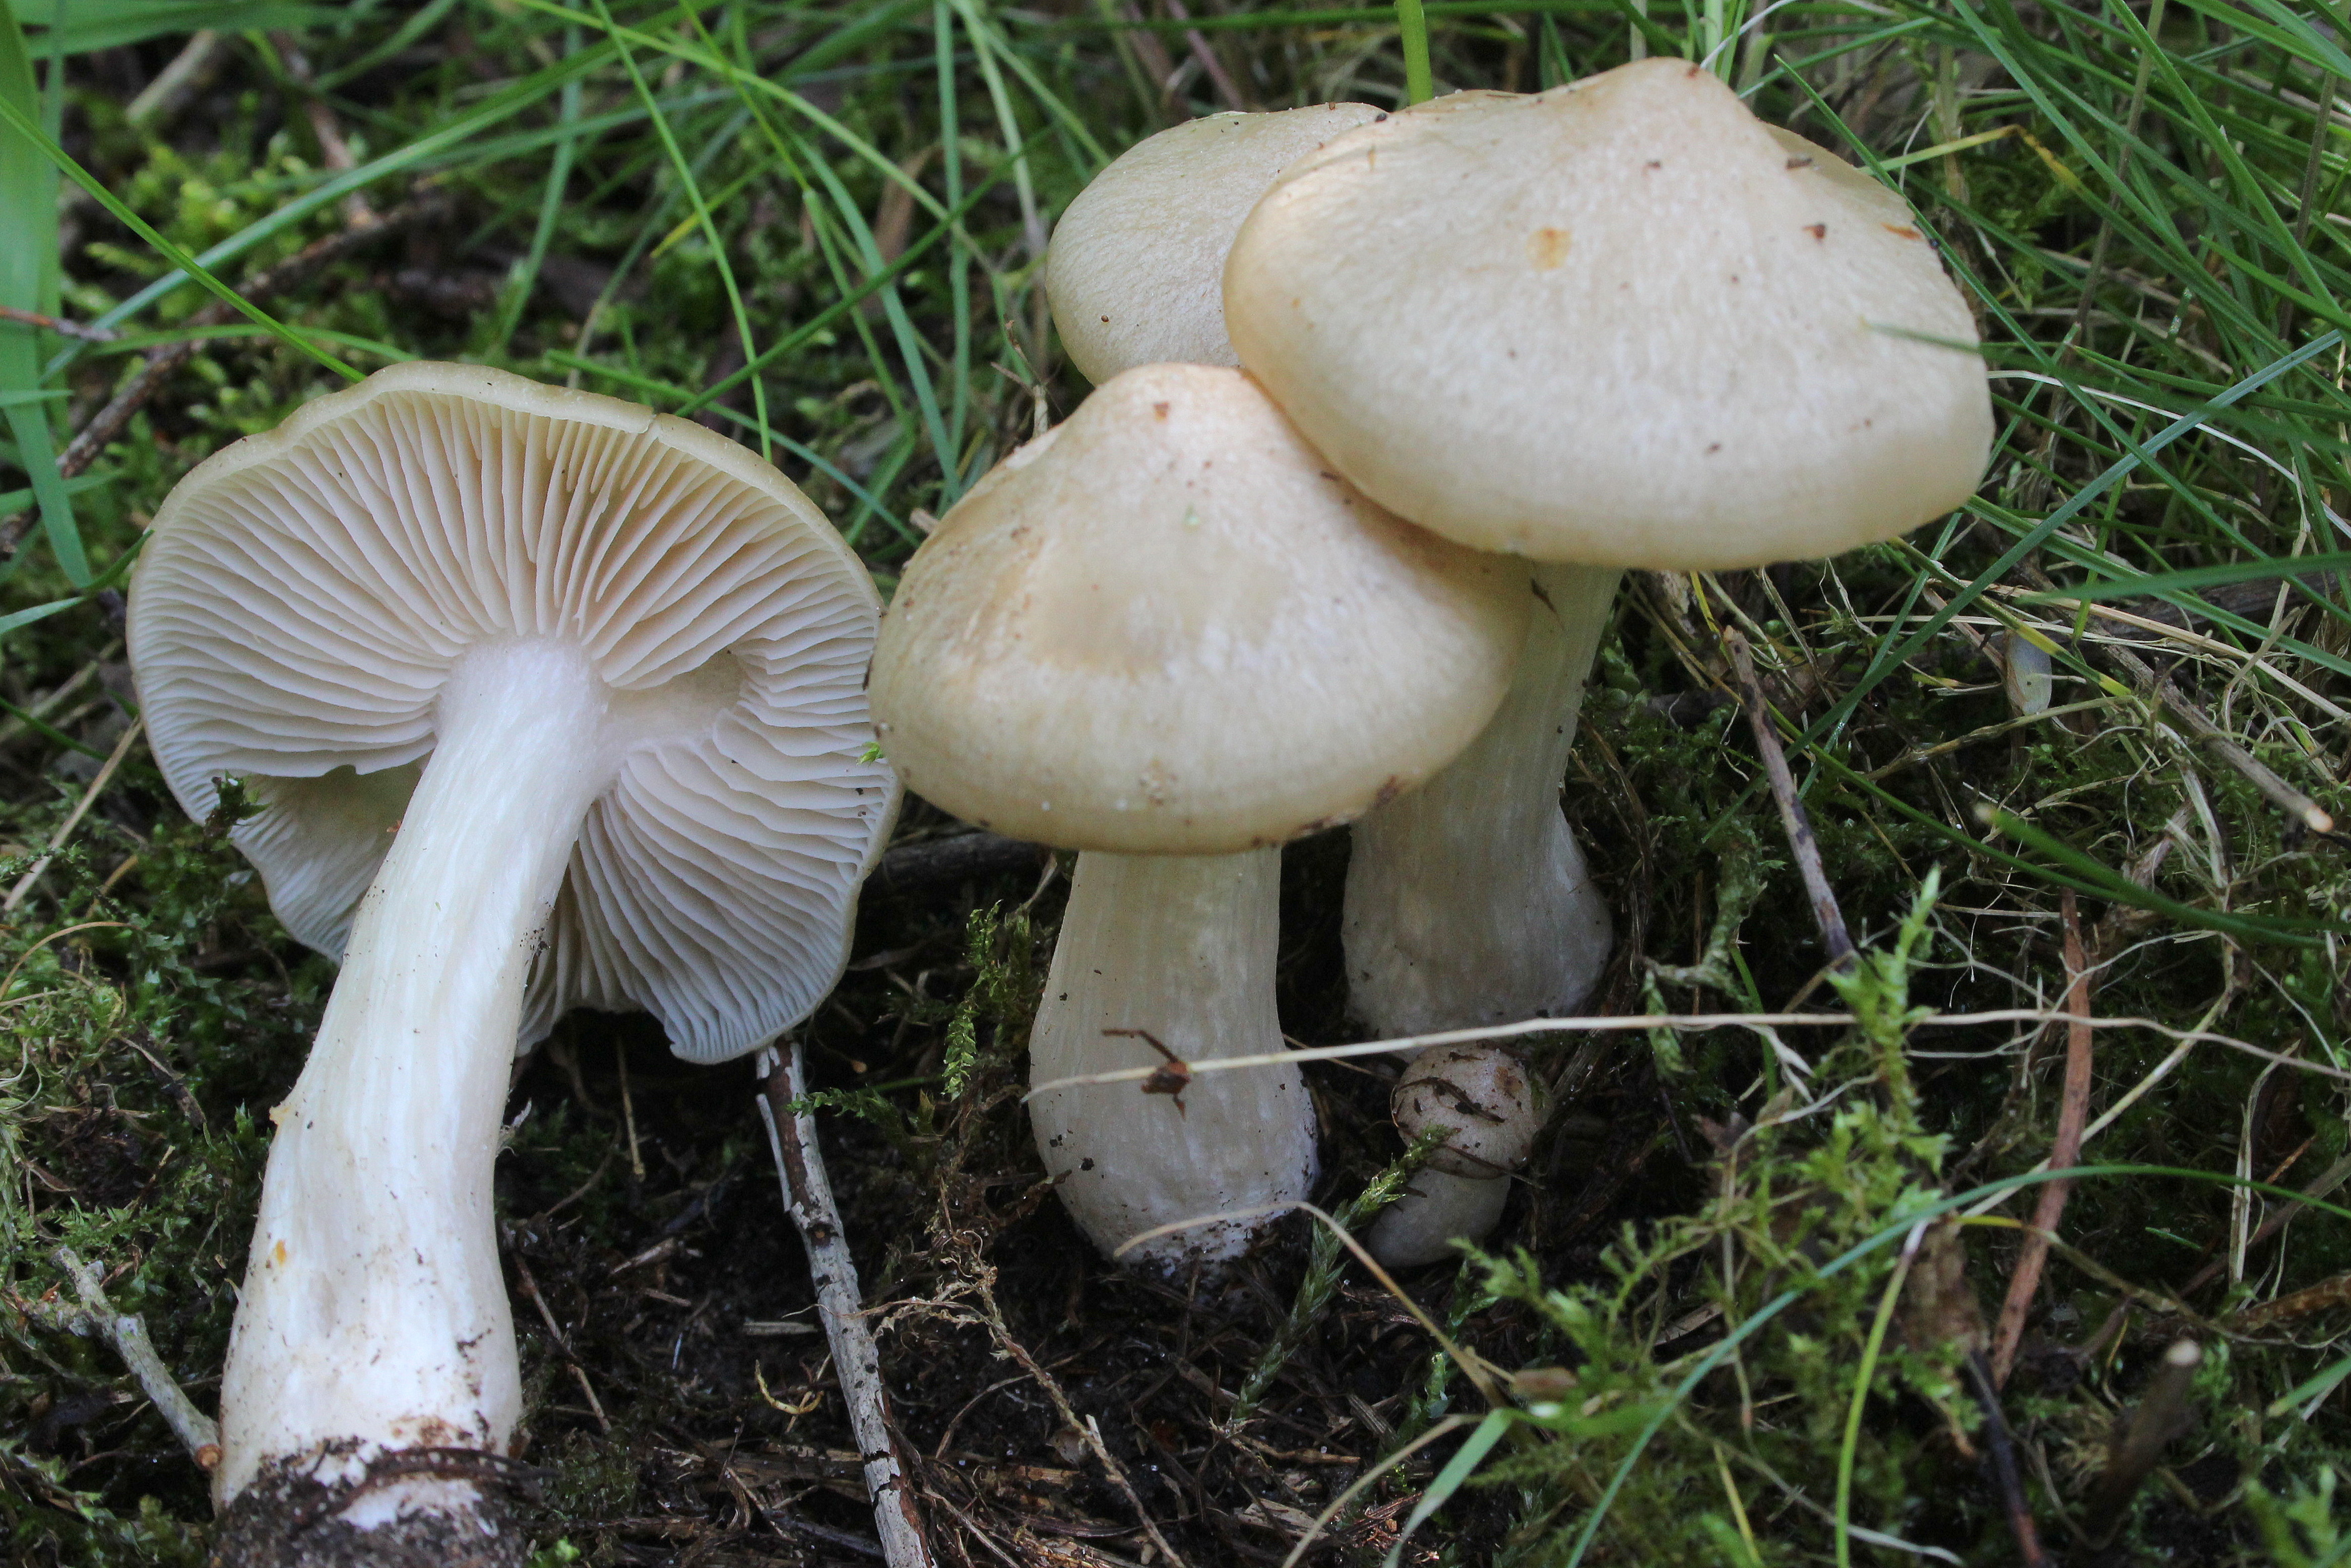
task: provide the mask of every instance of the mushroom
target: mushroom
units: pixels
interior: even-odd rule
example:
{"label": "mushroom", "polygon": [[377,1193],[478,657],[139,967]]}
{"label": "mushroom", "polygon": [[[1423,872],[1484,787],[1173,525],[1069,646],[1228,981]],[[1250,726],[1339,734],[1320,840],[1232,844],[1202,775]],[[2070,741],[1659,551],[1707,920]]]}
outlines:
{"label": "mushroom", "polygon": [[1342,101],[1276,112],[1225,112],[1196,119],[1158,132],[1130,148],[1098,174],[1068,205],[1054,230],[1046,267],[1046,289],[1063,346],[1079,370],[1098,385],[1128,368],[1152,362],[1187,362],[1231,367],[1239,363],[1225,332],[1219,286],[1227,253],[1241,222],[1286,163],[1344,131],[1379,118],[1383,111],[1365,104]]}
{"label": "mushroom", "polygon": [[[242,776],[267,809],[235,833],[291,932],[343,962],[309,1059],[276,1125],[221,1396],[223,1458],[214,1475],[226,1561],[521,1563],[525,1542],[493,1492],[483,1489],[520,1415],[521,1392],[491,1212],[491,1173],[511,1057],[569,1005],[649,1009],[685,1058],[714,1061],[750,1050],[810,1012],[841,971],[857,889],[893,820],[898,790],[884,764],[863,759],[872,736],[862,691],[879,602],[857,559],[793,485],[742,449],[688,423],[478,367],[416,362],[383,371],[202,463],[166,499],[132,581],[130,648],[158,763],[183,807],[205,816],[224,775]],[[423,1464],[410,1450],[476,1450]]]}
{"label": "mushroom", "polygon": [[1620,569],[1714,570],[1826,554],[1891,537],[1964,502],[1983,469],[1991,434],[1989,396],[1970,313],[1899,198],[1820,148],[1761,123],[1719,79],[1687,61],[1651,58],[1539,95],[1458,94],[1358,129],[1293,162],[1243,225],[1226,268],[1225,310],[1241,360],[1339,471],[1398,514],[1471,547],[1531,557],[1542,599],[1503,723],[1416,798],[1386,806],[1358,825],[1347,912],[1351,1004],[1381,1032],[1402,1033],[1573,1010],[1605,958],[1604,913],[1575,890],[1582,873],[1555,803],[1600,622]]}
{"label": "mushroom", "polygon": [[1394,1121],[1408,1145],[1435,1131],[1445,1139],[1413,1178],[1406,1199],[1384,1209],[1366,1235],[1365,1244],[1375,1258],[1391,1268],[1416,1267],[1451,1257],[1455,1238],[1482,1238],[1499,1222],[1514,1171],[1526,1162],[1545,1112],[1540,1085],[1515,1056],[1499,1048],[1474,1044],[1432,1048],[1421,1053],[1391,1092]]}
{"label": "mushroom", "polygon": [[1564,765],[1605,610],[1622,568],[1702,571],[1818,556],[1890,538],[1963,503],[1983,473],[1992,424],[1972,316],[1899,197],[1802,138],[1761,124],[1716,77],[1687,61],[1651,58],[1539,95],[1458,94],[1358,129],[1293,162],[1246,221],[1228,256],[1223,302],[1240,361],[1341,472],[1380,504],[1461,544],[1529,557],[1541,599],[1513,691],[1489,733],[1422,790],[1370,812],[1357,826],[1344,915],[1351,1008],[1384,1035],[1573,1012],[1606,958],[1606,925],[1557,808]]}
{"label": "mushroom", "polygon": [[1220,1213],[1231,1218],[1139,1243],[1134,1255],[1162,1265],[1228,1260],[1267,1220],[1262,1207],[1303,1197],[1315,1171],[1313,1108],[1294,1066],[1189,1075],[1204,1061],[1282,1051],[1272,991],[1280,842],[1349,818],[1429,774],[1475,735],[1501,696],[1523,629],[1525,594],[1502,563],[1439,541],[1369,504],[1330,471],[1248,377],[1228,369],[1162,363],[1116,375],[1053,433],[1014,454],[950,511],[910,561],[883,624],[872,687],[878,728],[908,787],[969,821],[1081,852],[1029,1048],[1034,1082],[1134,1066],[1167,1067],[1152,1094],[1129,1082],[1051,1089],[1031,1100],[1032,1132],[1067,1208],[1105,1251],[1162,1225]]}

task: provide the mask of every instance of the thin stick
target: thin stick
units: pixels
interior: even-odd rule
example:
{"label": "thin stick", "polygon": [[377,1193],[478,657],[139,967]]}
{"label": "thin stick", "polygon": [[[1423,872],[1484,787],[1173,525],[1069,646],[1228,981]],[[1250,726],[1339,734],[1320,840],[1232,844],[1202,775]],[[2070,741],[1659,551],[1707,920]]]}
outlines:
{"label": "thin stick", "polygon": [[[2262,1223],[2247,1241],[2247,1250],[2259,1247],[2302,1212],[2308,1201],[2325,1197],[2351,1176],[2351,1155],[2346,1155],[2303,1187],[2301,1196],[2282,1200],[2279,1208]],[[2177,1291],[2183,1298],[2194,1293],[2217,1276],[2228,1265],[2226,1258],[2215,1258]]]}
{"label": "thin stick", "polygon": [[[2047,1167],[2061,1170],[2078,1165],[2092,1085],[2092,1030],[2086,1021],[2091,1005],[2093,968],[2085,960],[2074,894],[2067,888],[2062,901],[2065,961],[2069,974],[2067,1059],[2059,1117]],[[2004,1387],[2014,1364],[2032,1301],[2036,1295],[2050,1245],[2067,1202],[2072,1182],[2061,1177],[2043,1184],[2001,1311],[1990,1361],[1995,1387]]]}
{"label": "thin stick", "polygon": [[39,880],[113,777],[126,756],[143,732],[143,718],[131,721],[64,823],[57,829],[46,850],[0,904],[0,914],[14,913]]}
{"label": "thin stick", "polygon": [[2188,1399],[2203,1354],[2196,1342],[2183,1339],[2170,1346],[2139,1403],[2121,1423],[2106,1465],[2084,1508],[2084,1531],[2094,1546],[2103,1546],[2112,1538],[2135,1494],[2155,1468],[2164,1448],[2183,1429],[2189,1413]]}
{"label": "thin stick", "polygon": [[114,341],[120,335],[112,329],[95,327],[32,311],[0,305],[0,319],[53,331],[64,336],[101,343]]}
{"label": "thin stick", "polygon": [[[2154,695],[2211,749],[2278,806],[2314,832],[2331,833],[2336,825],[2331,814],[2253,757],[2185,697],[2168,675],[2154,685]],[[2141,662],[2116,650],[2111,650],[2126,667],[2147,668]]]}
{"label": "thin stick", "polygon": [[2042,1547],[2016,1462],[2012,1437],[2001,1405],[1999,1390],[1982,1350],[1970,1350],[1965,1359],[1971,1385],[1986,1416],[1986,1432],[1994,1479],[2024,1568],[2046,1568],[2047,1560]]}
{"label": "thin stick", "polygon": [[885,852],[867,884],[870,891],[893,894],[917,891],[964,881],[1018,872],[1031,874],[1050,862],[1051,852],[1043,847],[983,831],[898,845]]}
{"label": "thin stick", "polygon": [[[303,90],[306,116],[319,146],[324,165],[335,172],[348,172],[358,166],[332,109],[315,89],[315,76],[309,61],[290,33],[277,30],[268,35],[270,43],[277,51],[290,78]],[[347,223],[355,227],[366,227],[380,220],[362,192],[354,189],[340,204]]]}
{"label": "thin stick", "polygon": [[2317,1312],[2337,1309],[2351,1303],[2351,1274],[2342,1274],[2232,1315],[2222,1322],[2229,1331],[2235,1333],[2256,1333],[2278,1322]]}
{"label": "thin stick", "polygon": [[50,1256],[73,1283],[80,1302],[80,1311],[33,1302],[34,1311],[53,1326],[76,1333],[103,1337],[113,1347],[137,1384],[200,1468],[210,1471],[220,1460],[218,1426],[193,1404],[157,1353],[140,1315],[118,1313],[104,1293],[102,1273],[96,1266],[83,1261],[70,1248],[60,1246]]}
{"label": "thin stick", "polygon": [[784,1201],[809,1253],[820,1318],[824,1327],[863,1471],[885,1562],[893,1568],[933,1568],[933,1560],[899,1456],[875,1343],[862,1312],[860,1283],[827,1176],[812,1115],[798,1105],[807,1092],[801,1045],[795,1040],[787,1053],[769,1048],[758,1056],[763,1092],[758,1103],[782,1186]]}
{"label": "thin stick", "polygon": [[1720,637],[1735,665],[1744,707],[1792,852],[1802,875],[1832,968],[1845,968],[1854,962],[1854,947],[1823,868],[1817,841],[1774,729],[1745,636],[1734,629],[1725,628]]}
{"label": "thin stick", "polygon": [[[1251,107],[1203,34],[1196,27],[1186,27],[1182,31],[1188,48],[1229,110],[1247,110]],[[1170,17],[1179,21],[1188,21],[1191,17],[1182,0],[1165,0]]]}
{"label": "thin stick", "polygon": [[217,30],[204,29],[193,34],[184,47],[127,106],[124,118],[133,130],[150,133],[158,130],[187,102],[212,75],[229,40]]}
{"label": "thin stick", "polygon": [[21,716],[12,716],[0,725],[0,748],[11,745],[20,737],[32,731],[30,721],[43,720],[99,673],[101,664],[119,656],[121,645],[119,641],[109,644],[104,652],[47,694],[20,710]]}

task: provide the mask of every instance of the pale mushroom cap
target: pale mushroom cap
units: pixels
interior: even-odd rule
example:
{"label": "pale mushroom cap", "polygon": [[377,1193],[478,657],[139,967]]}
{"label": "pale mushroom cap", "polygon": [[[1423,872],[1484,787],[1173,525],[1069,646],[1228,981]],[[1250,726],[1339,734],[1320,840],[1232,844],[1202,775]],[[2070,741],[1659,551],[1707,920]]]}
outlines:
{"label": "pale mushroom cap", "polygon": [[909,788],[968,821],[1064,847],[1131,852],[1223,853],[1274,843],[1354,815],[1432,772],[1473,738],[1499,702],[1510,675],[1531,596],[1522,572],[1440,540],[1380,510],[1332,474],[1248,376],[1228,369],[1167,364],[1130,370],[1098,390],[1038,453],[1032,444],[950,511],[909,563],[884,623],[872,688],[883,745]]}
{"label": "pale mushroom cap", "polygon": [[1447,1143],[1429,1158],[1430,1168],[1471,1179],[1499,1178],[1525,1163],[1544,1117],[1541,1088],[1520,1061],[1504,1048],[1473,1045],[1427,1049],[1414,1061],[1392,1092],[1392,1116],[1408,1143],[1434,1129],[1447,1134]]}
{"label": "pale mushroom cap", "polygon": [[1096,385],[1134,366],[1161,361],[1238,366],[1223,321],[1221,279],[1227,253],[1243,220],[1286,163],[1351,129],[1381,117],[1381,110],[1344,101],[1276,112],[1226,112],[1193,120],[1147,137],[1112,162],[1071,202],[1055,228],[1047,262],[1046,287],[1059,334],[1072,362]]}
{"label": "pale mushroom cap", "polygon": [[338,955],[434,741],[435,699],[450,669],[471,646],[545,638],[577,647],[609,686],[631,739],[575,846],[526,1002],[525,1043],[568,1007],[645,1008],[661,1019],[680,1055],[713,1061],[750,1049],[809,1013],[839,977],[859,884],[885,836],[899,794],[885,763],[860,760],[873,734],[862,690],[879,607],[865,571],[820,512],[769,465],[700,427],[612,399],[561,391],[479,367],[421,363],[390,369],[211,457],[179,485],[160,512],[131,587],[131,652],[156,758],[181,803],[199,818],[214,809],[217,776],[244,775],[268,809],[235,831],[289,932],[322,952]]}
{"label": "pale mushroom cap", "polygon": [[1680,60],[1651,59],[1530,98],[1489,94],[1422,108],[1358,130],[1294,162],[1242,226],[1226,271],[1226,318],[1242,361],[1339,468],[1382,505],[1463,543],[1552,560],[1685,570],[1823,556],[1893,536],[1963,503],[1982,475],[1992,429],[1986,377],[1970,310],[1899,200],[1824,151],[1761,123],[1712,75]]}

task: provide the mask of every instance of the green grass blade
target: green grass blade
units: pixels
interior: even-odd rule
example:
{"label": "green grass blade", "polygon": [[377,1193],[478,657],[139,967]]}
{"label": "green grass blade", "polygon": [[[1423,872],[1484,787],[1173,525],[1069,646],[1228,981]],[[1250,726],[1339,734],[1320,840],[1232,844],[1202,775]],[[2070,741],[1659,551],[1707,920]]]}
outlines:
{"label": "green grass blade", "polygon": [[1405,68],[1405,101],[1407,106],[1429,100],[1435,95],[1427,20],[1422,0],[1395,0],[1395,10]]}
{"label": "green grass blade", "polygon": [[1489,1411],[1428,1485],[1403,1526],[1398,1538],[1384,1560],[1383,1568],[1399,1568],[1405,1547],[1417,1529],[1458,1492],[1485,1457],[1507,1436],[1517,1412],[1506,1407]]}
{"label": "green grass blade", "polygon": [[[54,311],[57,283],[57,170],[41,152],[50,139],[39,129],[40,107],[25,40],[7,0],[0,0],[0,109],[6,121],[0,129],[0,221],[8,237],[0,246],[0,304],[37,313]],[[0,393],[9,394],[5,417],[39,509],[44,536],[68,580],[78,586],[89,580],[89,570],[68,489],[57,470],[54,437],[46,397],[38,333],[18,324],[0,324]]]}

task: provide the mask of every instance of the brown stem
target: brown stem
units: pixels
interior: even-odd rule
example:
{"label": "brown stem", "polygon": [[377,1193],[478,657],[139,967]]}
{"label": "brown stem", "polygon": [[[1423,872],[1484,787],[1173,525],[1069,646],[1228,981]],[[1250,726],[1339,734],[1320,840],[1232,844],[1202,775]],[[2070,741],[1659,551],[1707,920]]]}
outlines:
{"label": "brown stem", "polygon": [[[1182,32],[1188,48],[1229,110],[1248,110],[1251,106],[1226,68],[1222,60],[1198,28],[1187,27]],[[1165,0],[1171,18],[1180,21],[1190,21],[1189,13],[1181,0]]]}
{"label": "brown stem", "polygon": [[1970,1350],[1965,1359],[1970,1383],[1986,1416],[1985,1432],[1993,1477],[2024,1568],[2047,1568],[2047,1559],[2042,1548],[2016,1460],[2012,1436],[2006,1421],[1990,1364],[1981,1350]]}
{"label": "brown stem", "polygon": [[[2078,1164],[2092,1086],[2091,968],[2085,955],[2074,894],[2068,888],[2062,896],[2065,960],[2069,975],[2066,1068],[2057,1127],[2048,1164],[2051,1170],[2059,1172]],[[2042,1185],[2032,1219],[2000,1312],[1991,1360],[1994,1385],[2004,1387],[2012,1367],[2050,1246],[2070,1194],[2071,1181],[2061,1176]]]}

